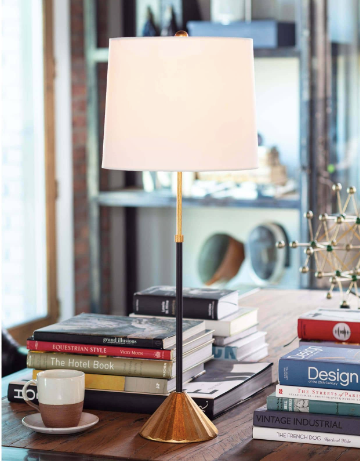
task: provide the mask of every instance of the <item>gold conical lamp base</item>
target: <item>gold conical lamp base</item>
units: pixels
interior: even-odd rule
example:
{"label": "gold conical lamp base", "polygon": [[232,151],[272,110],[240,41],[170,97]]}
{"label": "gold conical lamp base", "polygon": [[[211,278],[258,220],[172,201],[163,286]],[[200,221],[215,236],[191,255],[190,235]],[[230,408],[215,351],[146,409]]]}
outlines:
{"label": "gold conical lamp base", "polygon": [[144,425],[140,433],[141,436],[147,439],[155,441],[173,443],[183,443],[200,442],[210,440],[214,438],[218,435],[218,431],[215,426],[186,392],[172,392]]}

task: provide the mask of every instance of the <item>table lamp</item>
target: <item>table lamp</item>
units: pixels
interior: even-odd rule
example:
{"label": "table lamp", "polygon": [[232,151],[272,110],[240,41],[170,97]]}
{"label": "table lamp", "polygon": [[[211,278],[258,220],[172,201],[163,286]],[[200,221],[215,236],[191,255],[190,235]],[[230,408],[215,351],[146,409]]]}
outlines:
{"label": "table lamp", "polygon": [[102,167],[108,169],[138,171],[177,171],[176,241],[176,391],[170,394],[142,428],[140,435],[151,440],[177,443],[198,442],[212,439],[218,435],[216,427],[183,389],[182,344],[183,337],[182,326],[183,316],[182,275],[183,271],[182,254],[183,246],[182,223],[182,171],[209,171],[253,169],[257,167],[257,135],[255,119],[255,105],[252,39],[187,37],[187,32],[180,31],[173,37],[129,38],[110,38]]}

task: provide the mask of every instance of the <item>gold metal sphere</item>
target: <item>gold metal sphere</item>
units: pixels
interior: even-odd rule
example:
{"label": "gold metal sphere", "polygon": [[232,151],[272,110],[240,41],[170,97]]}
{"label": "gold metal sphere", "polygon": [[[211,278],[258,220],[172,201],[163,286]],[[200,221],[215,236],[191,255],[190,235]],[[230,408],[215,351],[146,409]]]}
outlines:
{"label": "gold metal sphere", "polygon": [[313,212],[310,210],[308,211],[304,214],[304,217],[308,219],[312,219],[313,217]]}
{"label": "gold metal sphere", "polygon": [[315,272],[315,277],[319,279],[323,278],[323,272],[321,271],[317,271],[319,272]]}
{"label": "gold metal sphere", "polygon": [[334,246],[338,245],[337,244],[337,242],[335,239],[331,241],[331,245]]}
{"label": "gold metal sphere", "polygon": [[306,255],[311,256],[314,252],[313,248],[309,247],[305,249],[304,252]]}
{"label": "gold metal sphere", "polygon": [[342,185],[339,183],[335,184],[333,184],[332,189],[334,191],[341,191],[342,189]]}
{"label": "gold metal sphere", "polygon": [[346,244],[345,248],[347,252],[348,251],[351,251],[352,247],[352,244]]}
{"label": "gold metal sphere", "polygon": [[283,241],[279,241],[277,242],[276,243],[276,248],[281,249],[285,247],[285,242]]}
{"label": "gold metal sphere", "polygon": [[297,241],[293,241],[288,245],[292,248],[296,248],[298,247],[298,243]]}
{"label": "gold metal sphere", "polygon": [[178,31],[177,31],[175,35],[177,37],[188,37],[188,33],[186,31],[182,30]]}
{"label": "gold metal sphere", "polygon": [[341,224],[345,221],[344,220],[343,216],[337,216],[336,221],[337,224]]}
{"label": "gold metal sphere", "polygon": [[347,301],[345,300],[343,300],[341,304],[341,307],[344,308],[348,308],[350,307]]}
{"label": "gold metal sphere", "polygon": [[360,276],[360,268],[358,268],[354,270],[354,275],[356,275]]}
{"label": "gold metal sphere", "polygon": [[331,277],[330,279],[330,283],[334,285],[337,284],[337,278],[335,277]]}
{"label": "gold metal sphere", "polygon": [[322,214],[319,215],[319,220],[322,221],[326,221],[327,217],[328,219],[328,214],[326,213]]}
{"label": "gold metal sphere", "polygon": [[332,293],[330,292],[328,292],[326,296],[327,299],[332,299]]}
{"label": "gold metal sphere", "polygon": [[356,192],[356,187],[352,186],[351,185],[348,189],[347,187],[347,193],[351,195],[355,194]]}
{"label": "gold metal sphere", "polygon": [[308,266],[304,266],[300,268],[300,272],[303,273],[307,273],[309,272],[309,268]]}

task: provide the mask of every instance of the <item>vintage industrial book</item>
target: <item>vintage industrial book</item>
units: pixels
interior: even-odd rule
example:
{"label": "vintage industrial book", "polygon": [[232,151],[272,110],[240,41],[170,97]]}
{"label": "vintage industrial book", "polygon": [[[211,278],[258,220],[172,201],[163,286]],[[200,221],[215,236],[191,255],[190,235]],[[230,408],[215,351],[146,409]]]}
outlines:
{"label": "vintage industrial book", "polygon": [[360,353],[357,349],[341,348],[334,348],[318,346],[303,346],[287,354],[280,358],[279,365],[279,383],[282,385],[305,386],[322,388],[360,391]]}
{"label": "vintage industrial book", "polygon": [[[234,361],[210,361],[205,364],[206,373],[202,374],[205,366],[201,365],[202,369],[193,368],[193,377],[195,369],[200,376],[191,382],[184,385],[185,389],[210,418],[216,417],[272,383],[272,364],[266,363],[240,364]],[[172,386],[166,390],[162,385],[163,381],[168,384],[172,381],[163,380],[159,380],[159,387],[139,384],[134,392],[130,392],[89,389],[85,390],[84,408],[137,413],[145,413],[152,414],[175,387],[175,379]],[[17,402],[22,401],[21,390],[26,381],[31,379],[30,375],[27,379],[10,383],[8,390],[8,400]],[[132,381],[143,382],[157,381],[149,378],[131,378],[125,377],[125,390],[129,389],[127,385],[128,380],[132,380],[131,389],[134,389]],[[36,403],[36,386],[29,386],[27,396]],[[186,372],[184,372],[184,382],[189,381],[192,377],[186,379]],[[114,378],[110,375],[103,378]],[[96,374],[90,377],[96,379]]]}
{"label": "vintage industrial book", "polygon": [[[206,288],[183,288],[183,314],[185,318],[217,320],[227,316],[238,310],[238,292],[233,290]],[[154,286],[134,294],[133,301],[133,313],[140,315],[163,316],[175,317],[176,313],[176,291],[175,287],[169,286]]]}
{"label": "vintage industrial book", "polygon": [[347,416],[319,414],[290,412],[269,411],[266,406],[264,406],[255,410],[253,417],[253,422],[254,426],[263,427],[268,427],[280,429],[300,430],[338,434],[359,435],[360,433],[360,418]]}
{"label": "vintage industrial book", "polygon": [[344,309],[328,309],[320,308],[318,309],[307,313],[300,316],[298,320],[298,335],[300,339],[315,340],[338,341],[344,342],[360,343],[360,310]]}
{"label": "vintage industrial book", "polygon": [[360,404],[360,391],[355,391],[339,389],[334,389],[316,388],[308,387],[290,386],[278,384],[276,387],[276,397],[285,397],[299,399],[317,400],[333,402],[349,403]]}
{"label": "vintage industrial book", "polygon": [[[139,348],[115,346],[82,344],[68,343],[62,343],[42,341],[35,341],[32,337],[27,340],[27,349],[34,351],[59,352],[88,355],[98,355],[118,357],[123,357],[138,358],[160,360],[175,360],[176,345],[168,349],[161,350],[157,349]],[[212,340],[212,330],[207,330],[191,337],[183,342],[183,352],[184,354],[197,347]]]}
{"label": "vintage industrial book", "polygon": [[[39,352],[29,351],[27,358],[27,367],[41,370],[52,369],[73,369],[82,371],[86,373],[127,376],[172,379],[175,375],[176,369],[176,365],[174,361],[153,360],[121,357],[87,356],[83,355],[52,352]],[[183,356],[183,369],[189,368],[198,363],[203,362],[212,358],[212,340],[207,343],[192,350]]]}
{"label": "vintage industrial book", "polygon": [[228,345],[223,347],[219,346],[213,346],[213,354],[215,359],[225,359],[232,360],[245,361],[245,357],[256,351],[262,348],[266,344],[265,340],[266,332],[258,332],[239,340],[233,342]]}
{"label": "vintage industrial book", "polygon": [[267,397],[267,409],[274,411],[297,412],[304,413],[325,414],[332,415],[353,416],[360,417],[360,405],[347,403],[322,401],[318,400],[311,400],[303,398],[298,399],[282,397],[277,397],[275,392]]}
{"label": "vintage industrial book", "polygon": [[360,436],[352,435],[340,435],[321,432],[314,432],[299,430],[294,430],[270,428],[253,426],[253,439],[259,439],[283,442],[292,442],[330,446],[338,446],[350,448],[360,448]]}
{"label": "vintage industrial book", "polygon": [[[205,328],[207,329],[214,330],[214,335],[224,337],[233,336],[252,327],[257,324],[257,308],[243,308],[239,308],[235,313],[224,318],[220,320],[205,320]],[[130,317],[141,318],[163,318],[161,317],[141,316],[136,314],[130,314]]]}
{"label": "vintage industrial book", "polygon": [[227,337],[218,336],[214,336],[214,344],[215,346],[219,346],[221,347],[226,346],[235,341],[244,338],[253,334],[257,332],[257,325],[254,326],[249,328],[243,331],[231,336]]}
{"label": "vintage industrial book", "polygon": [[299,343],[299,347],[302,346],[315,346],[319,345],[325,347],[344,347],[354,349],[360,349],[360,343],[355,343],[336,341],[330,341],[310,340],[300,340]]}
{"label": "vintage industrial book", "polygon": [[[83,313],[67,320],[48,326],[39,329],[34,332],[34,341],[60,342],[82,344],[138,347],[142,348],[167,349],[175,345],[176,339],[176,324],[175,319],[170,318],[168,319],[164,318],[156,319],[151,318],[135,319],[130,317],[93,314],[87,314]],[[183,320],[183,341],[205,330],[205,325],[203,321],[197,320]]]}

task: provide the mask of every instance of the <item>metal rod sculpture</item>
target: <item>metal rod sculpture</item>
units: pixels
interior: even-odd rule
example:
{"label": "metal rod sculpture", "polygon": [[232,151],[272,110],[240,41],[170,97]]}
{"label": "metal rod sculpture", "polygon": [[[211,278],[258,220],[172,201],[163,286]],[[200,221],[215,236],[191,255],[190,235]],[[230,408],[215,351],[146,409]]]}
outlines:
{"label": "metal rod sculpture", "polygon": [[[319,222],[315,232],[312,222],[314,217],[312,211],[306,212],[304,216],[308,220],[310,241],[305,243],[294,241],[288,245],[292,248],[304,247],[306,258],[304,264],[300,269],[301,273],[305,274],[310,271],[309,264],[310,258],[314,258],[316,270],[315,275],[316,279],[329,278],[330,287],[327,293],[327,299],[331,299],[334,288],[338,287],[342,297],[341,308],[349,308],[349,294],[357,295],[357,308],[360,309],[360,302],[358,284],[360,277],[360,212],[355,199],[356,187],[347,188],[347,197],[343,205],[340,194],[342,187],[339,182],[331,187],[337,196],[338,214],[329,215],[325,213],[319,216]],[[285,242],[279,241],[276,246],[280,249],[285,247]],[[346,214],[351,203],[355,214]]]}

